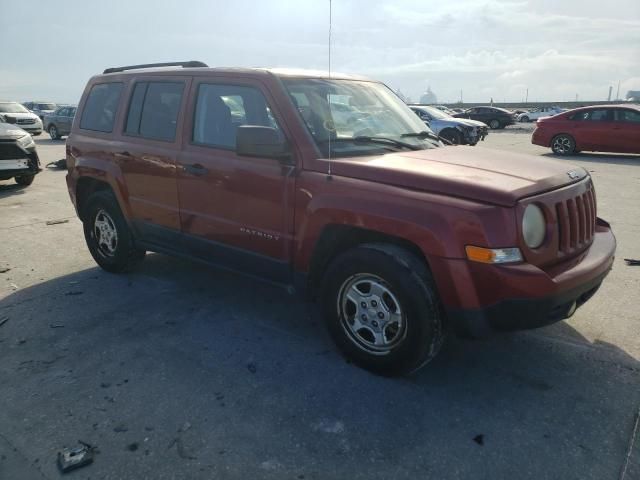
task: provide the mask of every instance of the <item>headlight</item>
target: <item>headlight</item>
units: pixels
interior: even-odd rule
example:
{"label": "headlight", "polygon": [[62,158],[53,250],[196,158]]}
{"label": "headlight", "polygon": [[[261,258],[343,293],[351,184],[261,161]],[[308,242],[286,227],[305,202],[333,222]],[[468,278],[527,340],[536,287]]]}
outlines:
{"label": "headlight", "polygon": [[18,139],[17,138],[17,142],[23,149],[27,149],[31,147],[35,147],[35,143],[31,135],[28,134],[24,136]]}
{"label": "headlight", "polygon": [[523,239],[528,247],[534,249],[540,247],[545,240],[546,232],[546,221],[542,211],[538,206],[531,204],[526,207],[523,217],[522,224]]}

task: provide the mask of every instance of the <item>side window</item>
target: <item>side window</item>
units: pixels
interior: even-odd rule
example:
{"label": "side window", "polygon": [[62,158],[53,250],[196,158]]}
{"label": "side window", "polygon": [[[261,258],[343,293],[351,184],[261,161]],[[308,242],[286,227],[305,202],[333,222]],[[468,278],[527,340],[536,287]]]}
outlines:
{"label": "side window", "polygon": [[57,111],[57,112],[53,113],[57,116],[61,116],[65,117],[68,116],[69,109],[67,108],[62,108]]}
{"label": "side window", "polygon": [[570,117],[571,120],[576,121],[581,121],[589,119],[590,111],[581,111],[574,114]]}
{"label": "side window", "polygon": [[68,114],[70,117],[74,117],[76,113],[77,109],[76,107],[72,107],[71,109],[70,107]]}
{"label": "side window", "polygon": [[587,119],[591,121],[604,122],[612,120],[610,113],[613,113],[609,110],[603,109],[599,109],[595,110],[589,111],[589,115]]}
{"label": "side window", "polygon": [[236,130],[238,126],[249,125],[273,127],[280,130],[267,104],[265,97],[258,89],[251,87],[214,84],[201,84],[198,89],[195,109],[194,124],[192,138],[193,143],[235,150],[236,140]]}
{"label": "side window", "polygon": [[123,83],[118,82],[116,83],[107,83],[97,84],[92,87],[84,106],[80,123],[80,128],[83,129],[104,132],[112,132],[118,105],[123,87]]}
{"label": "side window", "polygon": [[183,82],[140,82],[135,85],[130,102],[125,129],[126,135],[138,136],[146,138],[167,141],[175,141],[177,123],[184,87]]}
{"label": "side window", "polygon": [[621,109],[615,111],[616,115],[616,121],[623,122],[636,123],[640,124],[640,111]]}

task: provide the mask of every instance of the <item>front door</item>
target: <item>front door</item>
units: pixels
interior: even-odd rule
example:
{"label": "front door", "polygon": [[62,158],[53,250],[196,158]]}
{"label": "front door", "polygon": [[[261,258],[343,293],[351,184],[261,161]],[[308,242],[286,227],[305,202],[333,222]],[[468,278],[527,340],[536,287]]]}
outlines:
{"label": "front door", "polygon": [[640,154],[640,111],[631,109],[615,109],[615,123],[613,129],[612,142],[619,145],[621,152]]}
{"label": "front door", "polygon": [[261,85],[251,82],[220,83],[209,77],[198,81],[194,80],[184,135],[184,147],[178,158],[178,184],[181,224],[187,249],[193,255],[221,265],[255,274],[281,282],[289,281],[293,222],[293,200],[295,167],[282,164],[276,159],[239,156],[235,151],[237,127],[241,125],[257,125],[273,127],[286,136],[268,93]]}

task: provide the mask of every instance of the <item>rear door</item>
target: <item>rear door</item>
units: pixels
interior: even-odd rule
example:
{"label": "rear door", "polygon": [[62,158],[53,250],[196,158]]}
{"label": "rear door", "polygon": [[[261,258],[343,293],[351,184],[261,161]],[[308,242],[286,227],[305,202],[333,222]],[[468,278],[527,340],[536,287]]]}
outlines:
{"label": "rear door", "polygon": [[182,228],[186,245],[192,255],[235,269],[242,270],[281,282],[289,281],[289,262],[292,244],[294,179],[295,166],[285,165],[272,158],[249,157],[236,155],[236,128],[241,125],[258,125],[276,128],[283,137],[287,136],[268,90],[260,83],[247,80],[205,77],[194,81],[184,136],[184,147],[178,158],[178,186]]}
{"label": "rear door", "polygon": [[114,145],[113,155],[122,172],[128,193],[132,217],[136,228],[143,239],[157,245],[173,245],[180,232],[180,224],[176,175],[176,161],[180,146],[177,133],[182,129],[184,105],[191,79],[185,76],[165,77],[148,77],[140,76],[130,83],[127,90],[128,100],[122,128],[122,143]]}
{"label": "rear door", "polygon": [[612,141],[619,146],[621,152],[634,153],[640,153],[640,111],[632,109],[615,109],[615,123],[613,129]]}

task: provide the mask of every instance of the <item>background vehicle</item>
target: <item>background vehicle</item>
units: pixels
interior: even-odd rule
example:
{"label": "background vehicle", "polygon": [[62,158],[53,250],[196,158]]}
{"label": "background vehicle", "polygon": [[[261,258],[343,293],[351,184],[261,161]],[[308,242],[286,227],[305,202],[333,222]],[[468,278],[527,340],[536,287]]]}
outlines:
{"label": "background vehicle", "polygon": [[640,105],[605,105],[575,109],[558,115],[538,120],[536,127],[532,135],[532,144],[549,147],[558,155],[568,155],[582,151],[596,151],[640,154]]}
{"label": "background vehicle", "polygon": [[[357,364],[385,375],[414,372],[438,353],[448,324],[458,331],[480,336],[493,330],[533,328],[566,318],[595,293],[614,262],[615,240],[607,223],[597,218],[591,178],[586,170],[553,160],[469,147],[445,148],[391,89],[376,81],[335,73],[329,78],[313,72],[273,69],[208,69],[200,61],[111,68],[88,80],[67,144],[67,188],[83,225],[86,243],[95,261],[108,272],[124,272],[143,259],[147,250],[198,259],[306,292],[318,301],[328,330],[341,350]],[[567,218],[561,214],[563,206],[579,204],[579,216],[572,207]],[[186,67],[181,69],[141,68],[171,65]],[[333,112],[340,110],[342,121],[336,122]]]}
{"label": "background vehicle", "polygon": [[[24,106],[16,102],[0,102],[0,116],[31,134],[36,136],[41,134],[43,127],[41,119],[35,114],[26,109]],[[8,119],[15,119],[14,121]]]}
{"label": "background vehicle", "polygon": [[453,144],[461,144],[476,145],[479,141],[484,139],[488,133],[488,128],[484,123],[473,120],[455,118],[434,107],[418,105],[408,105],[413,111],[438,135]]}
{"label": "background vehicle", "polygon": [[35,143],[30,134],[18,127],[9,123],[0,122],[0,180],[5,180],[14,178],[17,183],[24,186],[30,185],[33,181],[35,176],[40,170],[40,165]]}
{"label": "background vehicle", "polygon": [[53,113],[57,107],[56,103],[50,102],[37,102],[31,101],[29,102],[23,102],[22,105],[29,110],[37,115],[42,121],[45,115]]}
{"label": "background vehicle", "polygon": [[566,110],[559,107],[540,107],[518,114],[516,118],[518,122],[528,122],[540,119],[540,118],[553,116],[566,111]]}
{"label": "background vehicle", "polygon": [[44,130],[48,132],[51,137],[51,139],[56,140],[70,133],[73,121],[76,111],[76,106],[60,106],[51,114],[45,115],[44,122]]}
{"label": "background vehicle", "polygon": [[453,116],[457,118],[465,118],[480,121],[486,124],[492,129],[500,129],[515,123],[515,119],[513,114],[507,110],[495,107],[483,106],[479,107],[474,107]]}

